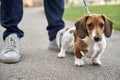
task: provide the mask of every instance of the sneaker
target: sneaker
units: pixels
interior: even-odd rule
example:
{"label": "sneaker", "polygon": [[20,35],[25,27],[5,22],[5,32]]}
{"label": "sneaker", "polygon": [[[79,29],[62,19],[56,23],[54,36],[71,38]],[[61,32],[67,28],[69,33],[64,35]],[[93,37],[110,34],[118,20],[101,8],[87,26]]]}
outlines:
{"label": "sneaker", "polygon": [[51,50],[60,51],[60,47],[59,49],[56,42],[56,39],[54,39],[54,40],[49,42],[49,48],[48,46],[49,50]]}
{"label": "sneaker", "polygon": [[[49,42],[49,48],[48,46],[49,50],[60,51],[60,47],[59,49],[56,42],[56,39],[54,39],[54,40]],[[74,51],[74,47],[72,46],[68,46],[67,50],[65,51],[68,53],[73,53]]]}
{"label": "sneaker", "polygon": [[5,42],[0,53],[0,61],[6,63],[14,63],[19,62],[21,57],[19,53],[18,46],[19,39],[16,34],[10,34],[7,38],[6,36]]}

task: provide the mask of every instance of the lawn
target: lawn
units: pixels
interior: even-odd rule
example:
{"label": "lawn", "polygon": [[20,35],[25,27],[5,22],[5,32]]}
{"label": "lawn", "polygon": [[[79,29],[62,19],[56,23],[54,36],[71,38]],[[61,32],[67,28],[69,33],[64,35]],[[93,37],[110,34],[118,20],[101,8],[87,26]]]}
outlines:
{"label": "lawn", "polygon": [[[103,5],[101,6],[89,6],[89,9],[91,13],[103,14],[110,18],[113,22],[113,28],[117,30],[120,30],[120,5]],[[65,11],[64,15],[64,19],[67,20],[75,22],[77,20],[81,17],[85,15],[86,15],[85,7],[74,7],[70,8],[66,8]]]}

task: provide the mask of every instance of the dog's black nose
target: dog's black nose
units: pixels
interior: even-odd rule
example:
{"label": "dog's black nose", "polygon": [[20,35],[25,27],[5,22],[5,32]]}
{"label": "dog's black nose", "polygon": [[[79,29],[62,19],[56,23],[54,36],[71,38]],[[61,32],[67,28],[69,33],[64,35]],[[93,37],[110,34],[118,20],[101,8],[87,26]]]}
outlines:
{"label": "dog's black nose", "polygon": [[94,38],[95,42],[96,42],[100,41],[100,37],[99,36],[95,36]]}

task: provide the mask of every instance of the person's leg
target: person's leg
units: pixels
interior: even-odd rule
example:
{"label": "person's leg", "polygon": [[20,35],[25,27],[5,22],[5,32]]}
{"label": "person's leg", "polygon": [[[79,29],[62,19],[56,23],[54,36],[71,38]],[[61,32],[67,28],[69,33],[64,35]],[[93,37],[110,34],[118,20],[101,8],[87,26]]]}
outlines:
{"label": "person's leg", "polygon": [[47,29],[50,42],[51,41],[53,41],[56,37],[57,32],[65,27],[63,26],[65,25],[63,20],[62,19],[64,11],[64,0],[44,0],[44,5],[45,13],[47,20],[48,24]]}
{"label": "person's leg", "polygon": [[[64,9],[64,0],[44,0],[44,5],[45,13],[47,20],[48,24],[47,29],[50,42],[49,45],[49,49],[52,50],[61,50],[57,47],[56,40],[56,36],[59,30],[63,29],[65,26],[65,24],[62,18],[63,17]],[[71,47],[70,45],[66,51],[66,52],[73,53],[74,49],[73,51],[73,46]],[[61,37],[62,39],[62,36]],[[60,40],[61,42],[61,39]]]}
{"label": "person's leg", "polygon": [[16,35],[20,38],[23,37],[23,33],[24,35],[23,31],[18,28],[18,25],[22,18],[23,14],[23,7],[22,0],[1,0],[1,24],[6,30],[3,34],[3,39],[4,39],[9,35],[13,33],[18,34]]}
{"label": "person's leg", "polygon": [[2,62],[11,63],[20,61],[21,55],[20,57],[18,46],[19,39],[23,37],[24,34],[23,31],[18,28],[18,25],[22,18],[23,14],[23,7],[22,0],[1,0],[1,24],[6,30],[3,34],[4,44],[0,53],[0,61]]}

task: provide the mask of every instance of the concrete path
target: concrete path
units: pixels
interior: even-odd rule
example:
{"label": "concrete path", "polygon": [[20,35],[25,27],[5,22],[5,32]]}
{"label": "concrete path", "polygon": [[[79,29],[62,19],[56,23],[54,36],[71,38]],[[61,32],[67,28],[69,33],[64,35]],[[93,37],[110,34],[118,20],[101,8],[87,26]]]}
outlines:
{"label": "concrete path", "polygon": [[[46,19],[44,15],[44,12],[41,12],[40,8],[25,8],[24,11],[24,16],[22,21],[20,25],[18,26],[22,26],[20,28],[24,30],[25,34],[25,36],[22,40],[21,38],[20,46],[20,50],[22,57],[22,58],[21,62],[14,64],[8,64],[0,63],[0,80],[120,80],[120,32],[116,31],[114,31],[112,37],[109,39],[107,39],[107,47],[104,53],[101,58],[102,64],[100,67],[91,65],[91,61],[89,59],[85,59],[85,66],[81,67],[78,67],[74,65],[74,59],[73,55],[68,53],[66,56],[66,58],[62,59],[57,58],[57,56],[58,52],[48,50],[48,42],[49,44],[46,28],[47,24]],[[67,27],[68,26],[72,26],[74,24],[71,22],[66,22]],[[2,37],[1,35],[0,37],[0,46],[3,44]],[[0,28],[0,33],[3,34],[1,33],[5,30],[2,28]]]}

